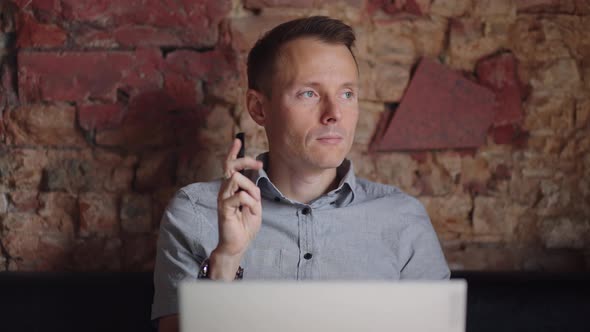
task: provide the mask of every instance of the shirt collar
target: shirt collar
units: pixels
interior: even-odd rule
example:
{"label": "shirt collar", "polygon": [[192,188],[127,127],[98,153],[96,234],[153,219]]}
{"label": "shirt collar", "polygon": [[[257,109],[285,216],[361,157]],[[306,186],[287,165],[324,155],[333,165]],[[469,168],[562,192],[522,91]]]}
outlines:
{"label": "shirt collar", "polygon": [[[334,201],[338,202],[339,206],[351,204],[355,197],[356,185],[356,177],[354,173],[354,169],[352,163],[349,159],[345,159],[337,169],[337,176],[341,179],[337,188],[313,201],[316,201],[327,196],[336,196]],[[279,197],[279,199],[291,201],[283,195],[270,180],[266,171],[265,168],[268,163],[268,152],[265,152],[258,155],[256,159],[263,162],[264,168],[257,170],[246,170],[245,175],[259,187],[263,196]]]}

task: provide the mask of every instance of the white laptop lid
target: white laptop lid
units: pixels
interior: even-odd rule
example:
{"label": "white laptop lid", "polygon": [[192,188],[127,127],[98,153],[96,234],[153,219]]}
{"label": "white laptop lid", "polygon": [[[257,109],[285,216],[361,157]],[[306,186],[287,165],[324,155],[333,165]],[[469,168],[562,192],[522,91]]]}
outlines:
{"label": "white laptop lid", "polygon": [[212,332],[216,331],[231,332],[292,332],[368,331],[381,332],[389,331],[444,332],[464,332],[466,317],[466,300],[467,286],[465,280],[453,280],[449,281],[425,282],[408,281],[396,282],[289,282],[281,281],[271,282],[245,281],[229,283],[203,281],[182,283],[179,289],[180,295],[180,326],[182,332]]}

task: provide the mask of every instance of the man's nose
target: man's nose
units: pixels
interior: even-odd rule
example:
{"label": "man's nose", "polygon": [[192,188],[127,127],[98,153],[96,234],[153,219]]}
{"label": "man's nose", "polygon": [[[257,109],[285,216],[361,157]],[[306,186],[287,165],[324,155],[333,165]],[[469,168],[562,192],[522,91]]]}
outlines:
{"label": "man's nose", "polygon": [[325,97],[322,106],[322,115],[321,122],[324,124],[330,124],[339,122],[342,117],[342,112],[340,106],[336,100],[332,97]]}

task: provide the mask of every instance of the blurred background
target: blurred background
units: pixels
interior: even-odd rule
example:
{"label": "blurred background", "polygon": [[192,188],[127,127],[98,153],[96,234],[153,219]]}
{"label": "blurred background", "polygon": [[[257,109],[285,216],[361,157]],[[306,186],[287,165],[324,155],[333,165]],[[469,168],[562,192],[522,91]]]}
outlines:
{"label": "blurred background", "polygon": [[1,0],[0,9],[0,271],[152,271],[160,218],[174,191],[187,184],[221,177],[222,161],[234,133],[245,130],[250,156],[266,150],[264,131],[254,123],[244,109],[246,52],[263,32],[284,21],[310,15],[328,15],[350,23],[357,35],[356,53],[362,82],[361,110],[354,148],[349,154],[360,177],[396,186],[420,199],[428,210],[452,270],[505,271],[586,271],[590,270],[590,11],[589,0],[417,0],[395,1],[371,0],[322,1],[306,0],[185,0],[181,1],[37,0]]}

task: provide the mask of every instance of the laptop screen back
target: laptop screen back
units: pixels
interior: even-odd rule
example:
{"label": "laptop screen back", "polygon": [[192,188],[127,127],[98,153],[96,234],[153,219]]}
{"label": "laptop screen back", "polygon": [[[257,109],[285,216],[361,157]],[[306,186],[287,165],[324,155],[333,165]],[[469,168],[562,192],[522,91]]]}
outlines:
{"label": "laptop screen back", "polygon": [[290,332],[369,331],[464,332],[466,317],[466,298],[467,284],[462,280],[432,282],[288,282],[280,281],[270,282],[248,281],[228,283],[203,281],[182,283],[180,287],[180,323],[182,332],[194,332],[232,331],[249,332],[281,331]]}

